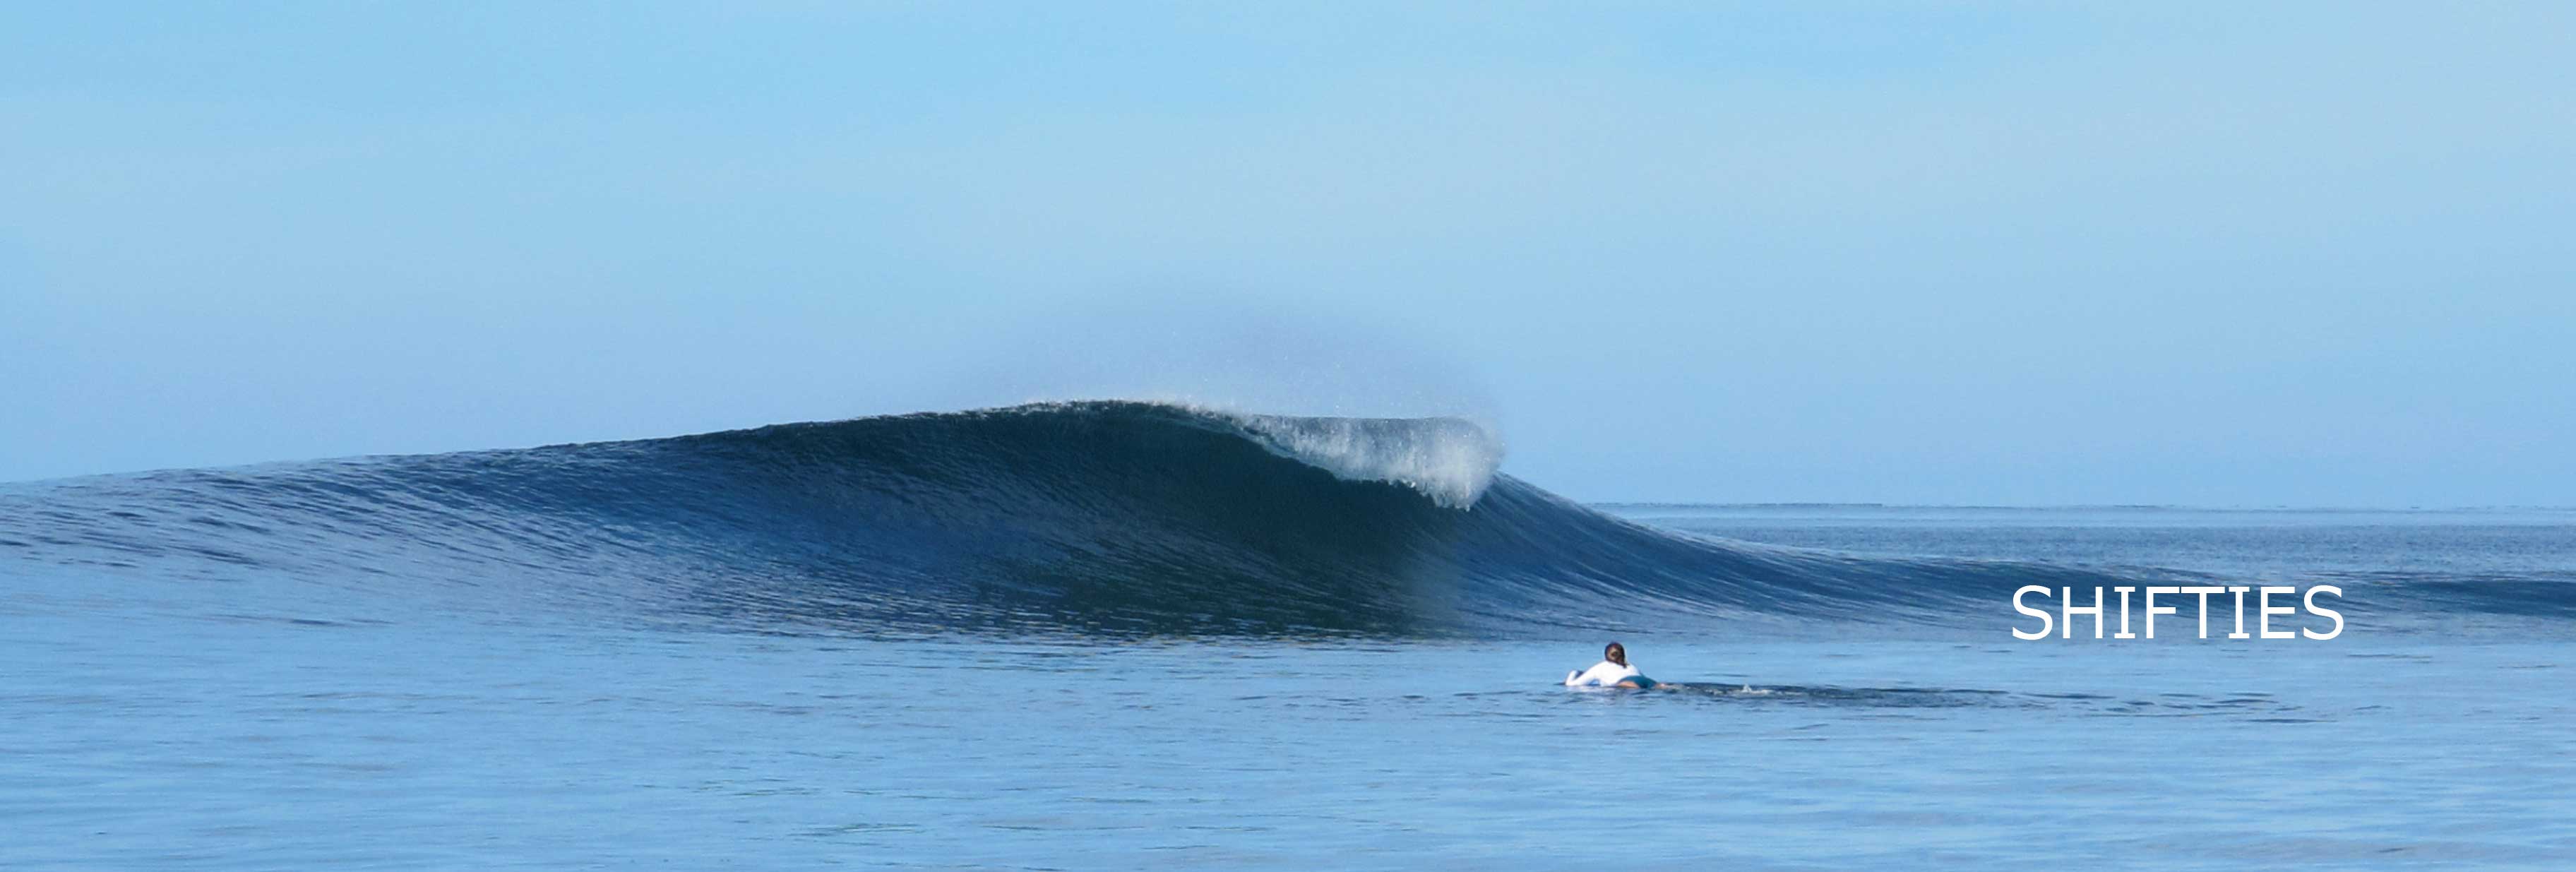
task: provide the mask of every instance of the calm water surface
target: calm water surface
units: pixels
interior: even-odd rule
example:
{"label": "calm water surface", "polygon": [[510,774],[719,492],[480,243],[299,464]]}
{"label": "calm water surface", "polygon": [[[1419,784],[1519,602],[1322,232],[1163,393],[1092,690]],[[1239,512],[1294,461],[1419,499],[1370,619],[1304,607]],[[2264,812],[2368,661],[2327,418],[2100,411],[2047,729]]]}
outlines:
{"label": "calm water surface", "polygon": [[[253,579],[216,598],[201,581],[22,571],[0,654],[10,666],[0,700],[0,852],[13,868],[867,867],[872,868],[1555,868],[1596,860],[1633,868],[1981,868],[2081,861],[2096,868],[2563,867],[2576,855],[2576,650],[2545,632],[2352,634],[2330,643],[2057,644],[2013,641],[2002,605],[1991,638],[1884,640],[1857,626],[1840,638],[1735,639],[1666,634],[1624,639],[1647,673],[1681,686],[1658,692],[1567,691],[1552,681],[1595,657],[1598,641],[1034,640],[1001,636],[905,641],[660,629],[623,622],[410,611],[355,591],[263,588]],[[1627,511],[1654,524],[1864,551],[2151,562],[2253,575],[2289,563],[2340,572],[2389,562],[2346,554],[2389,536],[2451,545],[2416,559],[2526,572],[2568,567],[2566,526],[2373,518],[2369,524],[2316,524],[2259,515],[2161,525],[2068,512],[2039,525],[1837,511]]]}

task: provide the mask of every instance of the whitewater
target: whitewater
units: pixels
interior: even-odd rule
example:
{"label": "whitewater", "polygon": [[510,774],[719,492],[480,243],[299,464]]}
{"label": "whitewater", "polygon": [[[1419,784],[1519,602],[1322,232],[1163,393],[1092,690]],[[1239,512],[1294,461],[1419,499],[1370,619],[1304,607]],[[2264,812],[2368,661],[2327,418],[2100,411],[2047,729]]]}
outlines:
{"label": "whitewater", "polygon": [[[1289,416],[1100,400],[804,423],[660,439],[140,473],[0,485],[0,748],[0,856],[25,869],[718,865],[897,868],[1552,868],[1595,860],[1645,868],[1992,868],[2081,853],[2116,868],[2560,866],[2576,849],[2567,646],[2576,617],[2576,514],[2556,509],[2373,511],[1576,504],[1508,473],[1503,439],[1471,420]],[[2351,629],[2331,642],[2015,640],[2014,589],[2173,584],[2338,584]],[[1615,637],[1668,691],[1581,694],[1555,685]]]}

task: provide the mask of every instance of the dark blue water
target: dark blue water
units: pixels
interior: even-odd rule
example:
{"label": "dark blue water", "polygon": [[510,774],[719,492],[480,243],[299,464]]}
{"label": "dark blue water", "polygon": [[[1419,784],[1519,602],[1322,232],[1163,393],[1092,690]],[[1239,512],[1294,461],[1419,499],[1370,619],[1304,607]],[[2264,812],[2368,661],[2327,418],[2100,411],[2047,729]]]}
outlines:
{"label": "dark blue water", "polygon": [[[0,488],[0,853],[13,867],[194,868],[723,865],[984,868],[1555,868],[1587,860],[1650,868],[1972,868],[2068,862],[2127,868],[2562,866],[2576,851],[2575,665],[2576,513],[2548,510],[2371,512],[1574,505],[1501,474],[1496,442],[1467,422],[1258,418],[1124,403],[794,426],[643,442],[77,479]],[[2016,641],[2013,588],[2178,581],[2341,585],[2352,626],[2331,641]],[[1615,633],[1665,690],[1581,692],[1553,684]]]}

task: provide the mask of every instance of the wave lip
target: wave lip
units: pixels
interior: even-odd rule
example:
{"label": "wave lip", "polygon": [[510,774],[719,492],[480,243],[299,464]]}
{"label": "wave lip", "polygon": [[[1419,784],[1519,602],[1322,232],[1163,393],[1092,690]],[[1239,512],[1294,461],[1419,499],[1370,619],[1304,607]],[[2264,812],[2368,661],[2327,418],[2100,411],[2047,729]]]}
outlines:
{"label": "wave lip", "polygon": [[1491,485],[1505,453],[1503,443],[1488,429],[1464,418],[1446,417],[1401,419],[1371,418],[1303,417],[1223,413],[1275,453],[1325,470],[1344,480],[1385,482],[1405,485],[1421,492],[1443,507],[1458,509],[1470,508]]}

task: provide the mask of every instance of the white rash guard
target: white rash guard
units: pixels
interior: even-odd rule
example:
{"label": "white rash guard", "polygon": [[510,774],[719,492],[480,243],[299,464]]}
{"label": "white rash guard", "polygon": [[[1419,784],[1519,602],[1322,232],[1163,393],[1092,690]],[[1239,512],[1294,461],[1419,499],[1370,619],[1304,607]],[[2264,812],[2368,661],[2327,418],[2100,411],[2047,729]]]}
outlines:
{"label": "white rash guard", "polygon": [[1622,665],[1605,660],[1579,673],[1570,672],[1564,682],[1566,686],[1614,686],[1622,679],[1640,676],[1642,672],[1632,665]]}

